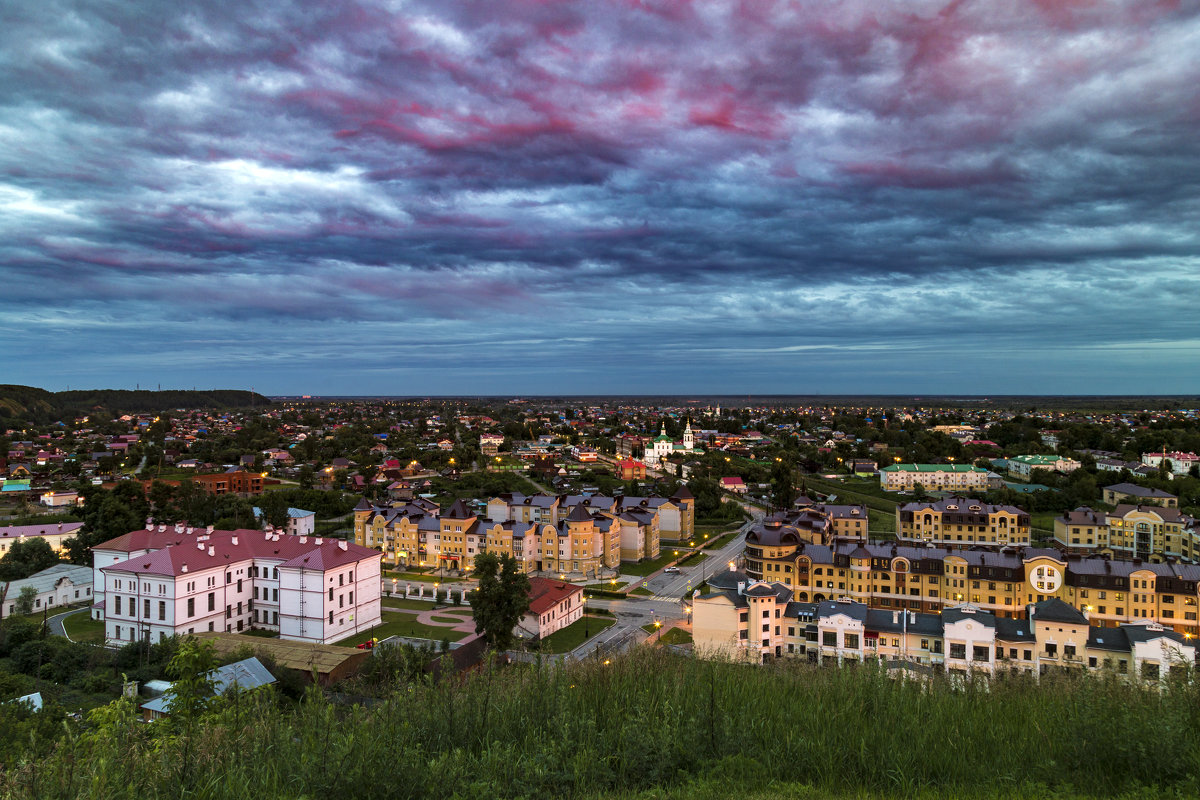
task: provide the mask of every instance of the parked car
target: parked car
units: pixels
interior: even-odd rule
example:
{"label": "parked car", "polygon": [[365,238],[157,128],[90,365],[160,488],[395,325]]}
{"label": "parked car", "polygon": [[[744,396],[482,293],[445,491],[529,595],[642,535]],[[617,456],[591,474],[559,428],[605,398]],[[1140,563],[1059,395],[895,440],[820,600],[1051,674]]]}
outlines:
{"label": "parked car", "polygon": [[675,566],[668,566],[662,571],[666,574],[680,574],[680,569]]}

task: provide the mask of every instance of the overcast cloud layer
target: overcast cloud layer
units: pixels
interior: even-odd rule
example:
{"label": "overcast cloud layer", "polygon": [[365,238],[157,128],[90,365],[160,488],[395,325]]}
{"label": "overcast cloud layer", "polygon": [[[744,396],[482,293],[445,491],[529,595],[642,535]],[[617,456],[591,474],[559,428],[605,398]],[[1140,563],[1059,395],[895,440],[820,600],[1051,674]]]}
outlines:
{"label": "overcast cloud layer", "polygon": [[153,3],[18,1],[0,6],[0,357],[0,382],[83,387],[253,387],[266,393],[362,394],[639,393],[1162,393],[1200,391],[1200,11],[1194,3],[1045,0],[1034,2],[609,2]]}

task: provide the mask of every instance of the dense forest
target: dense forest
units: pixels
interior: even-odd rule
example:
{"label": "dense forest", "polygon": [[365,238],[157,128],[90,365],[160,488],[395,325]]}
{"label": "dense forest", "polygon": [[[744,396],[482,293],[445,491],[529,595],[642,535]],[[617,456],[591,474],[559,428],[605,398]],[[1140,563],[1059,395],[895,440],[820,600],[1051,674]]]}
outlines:
{"label": "dense forest", "polygon": [[54,392],[35,387],[0,384],[0,426],[21,428],[30,425],[43,425],[52,423],[66,417],[101,409],[115,415],[127,413],[153,413],[172,408],[200,408],[209,409],[250,407],[256,405],[265,407],[271,404],[271,399],[257,393],[241,390],[213,390],[209,391],[175,390],[152,391],[148,390],[77,390]]}

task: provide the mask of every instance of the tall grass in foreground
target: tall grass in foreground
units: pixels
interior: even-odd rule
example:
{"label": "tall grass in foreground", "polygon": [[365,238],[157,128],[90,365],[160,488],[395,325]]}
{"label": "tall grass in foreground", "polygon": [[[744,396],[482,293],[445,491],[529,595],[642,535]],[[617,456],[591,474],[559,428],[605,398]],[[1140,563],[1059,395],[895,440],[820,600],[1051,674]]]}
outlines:
{"label": "tall grass in foreground", "polygon": [[370,708],[335,706],[314,690],[299,706],[282,706],[271,693],[239,697],[191,728],[179,722],[142,725],[132,720],[132,706],[116,704],[101,712],[92,731],[68,735],[46,759],[10,767],[0,778],[0,795],[7,797],[117,798],[432,797],[591,797],[673,787],[707,776],[754,792],[773,783],[810,785],[827,794],[905,796],[929,793],[953,796],[1072,794],[1104,796],[1140,791],[1200,794],[1200,695],[1194,685],[1148,690],[1101,678],[1011,679],[966,684],[898,682],[873,669],[839,670],[796,664],[754,667],[691,660],[648,649],[607,664],[589,663],[567,669],[531,666],[483,670],[462,681],[400,687],[388,700]]}

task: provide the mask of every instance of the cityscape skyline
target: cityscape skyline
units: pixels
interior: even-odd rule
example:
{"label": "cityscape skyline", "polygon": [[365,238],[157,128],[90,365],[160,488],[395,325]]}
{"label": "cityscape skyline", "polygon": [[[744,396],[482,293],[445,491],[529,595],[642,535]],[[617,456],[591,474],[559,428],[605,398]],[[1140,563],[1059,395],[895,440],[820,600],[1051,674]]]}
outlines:
{"label": "cityscape skyline", "polygon": [[1200,393],[1200,233],[1200,144],[1197,140],[1200,14],[1174,4],[945,3],[697,4],[647,3],[348,3],[329,8],[250,2],[236,16],[216,2],[161,9],[55,1],[3,11],[0,38],[0,367],[3,382],[50,388],[252,388],[265,395],[1158,395]]}

